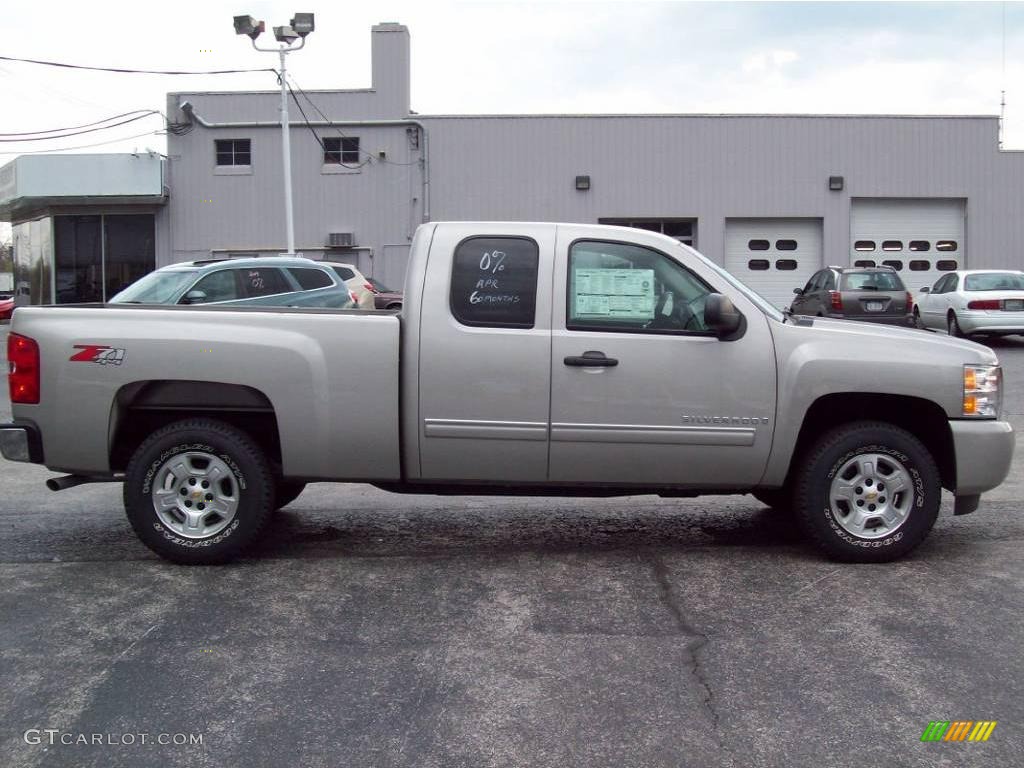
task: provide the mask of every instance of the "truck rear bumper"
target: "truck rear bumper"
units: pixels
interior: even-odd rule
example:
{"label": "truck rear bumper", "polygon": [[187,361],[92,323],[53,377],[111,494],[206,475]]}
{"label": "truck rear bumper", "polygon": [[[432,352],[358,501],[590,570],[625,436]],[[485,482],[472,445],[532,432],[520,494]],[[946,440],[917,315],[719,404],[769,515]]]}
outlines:
{"label": "truck rear bumper", "polygon": [[43,454],[41,437],[37,428],[33,424],[17,423],[0,424],[0,451],[5,459],[12,461],[39,463],[43,463]]}
{"label": "truck rear bumper", "polygon": [[956,463],[956,497],[976,495],[996,487],[1004,481],[1009,472],[1015,444],[1015,435],[1011,425],[1004,421],[989,421],[953,420],[949,422],[953,438]]}

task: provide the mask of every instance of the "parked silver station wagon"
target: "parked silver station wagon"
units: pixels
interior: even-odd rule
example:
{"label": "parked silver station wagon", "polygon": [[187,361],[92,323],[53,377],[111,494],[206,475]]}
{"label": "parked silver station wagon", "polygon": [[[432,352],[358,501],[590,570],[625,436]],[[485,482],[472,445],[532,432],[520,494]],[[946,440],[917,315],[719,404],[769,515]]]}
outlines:
{"label": "parked silver station wagon", "polygon": [[306,307],[355,308],[357,302],[350,289],[332,270],[309,259],[297,257],[263,257],[256,258],[203,260],[169,265],[146,275],[114,296],[109,302],[116,304],[199,304]]}

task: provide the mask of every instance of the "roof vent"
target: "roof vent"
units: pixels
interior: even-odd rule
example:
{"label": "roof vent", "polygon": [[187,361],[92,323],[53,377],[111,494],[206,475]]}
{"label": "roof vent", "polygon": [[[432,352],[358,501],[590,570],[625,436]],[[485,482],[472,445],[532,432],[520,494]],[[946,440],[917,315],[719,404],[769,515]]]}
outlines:
{"label": "roof vent", "polygon": [[354,233],[350,232],[335,232],[329,233],[328,240],[328,246],[332,248],[348,248],[354,246]]}

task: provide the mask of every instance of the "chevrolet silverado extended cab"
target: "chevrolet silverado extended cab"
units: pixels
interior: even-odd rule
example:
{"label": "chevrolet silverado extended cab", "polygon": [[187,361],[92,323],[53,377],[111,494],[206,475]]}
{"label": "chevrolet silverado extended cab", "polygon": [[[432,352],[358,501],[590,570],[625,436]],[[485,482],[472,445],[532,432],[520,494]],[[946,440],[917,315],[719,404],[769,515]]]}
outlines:
{"label": "chevrolet silverado extended cab", "polygon": [[1001,418],[1001,370],[993,352],[980,345],[927,332],[784,314],[693,249],[661,235],[625,228],[549,223],[430,223],[419,227],[412,244],[402,313],[312,309],[101,306],[24,307],[16,310],[8,345],[13,422],[0,426],[0,448],[7,459],[40,463],[69,475],[47,481],[54,491],[86,481],[121,480],[128,519],[143,542],[165,558],[184,563],[223,562],[255,540],[271,514],[312,481],[356,481],[409,493],[608,496],[752,493],[769,506],[794,515],[811,542],[832,558],[864,562],[892,560],[921,543],[937,519],[942,487],[954,493],[956,514],[974,511],[983,492],[1000,484],[1008,474],[1014,442],[1012,427]]}

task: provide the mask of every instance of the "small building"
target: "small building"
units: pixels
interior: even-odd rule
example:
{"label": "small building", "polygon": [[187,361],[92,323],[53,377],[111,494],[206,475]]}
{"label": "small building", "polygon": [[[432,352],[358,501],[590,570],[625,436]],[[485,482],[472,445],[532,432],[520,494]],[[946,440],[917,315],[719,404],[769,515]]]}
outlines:
{"label": "small building", "polygon": [[[308,255],[350,260],[385,283],[400,284],[414,227],[425,220],[518,220],[600,222],[650,228],[691,244],[781,305],[824,264],[887,264],[897,269],[915,292],[957,266],[1020,268],[1024,233],[1024,153],[1000,151],[996,116],[690,115],[418,115],[411,111],[409,30],[399,24],[381,24],[372,30],[372,86],[363,90],[296,92],[292,106],[291,138],[297,249]],[[224,253],[279,252],[285,243],[277,92],[225,93],[169,93],[167,110],[192,128],[186,135],[169,135],[169,158],[174,198],[169,207],[172,261]]]}
{"label": "small building", "polygon": [[158,216],[167,202],[163,157],[155,154],[24,155],[0,168],[0,220],[12,222],[14,254],[15,296],[19,304],[101,302],[154,268],[157,262]]}

